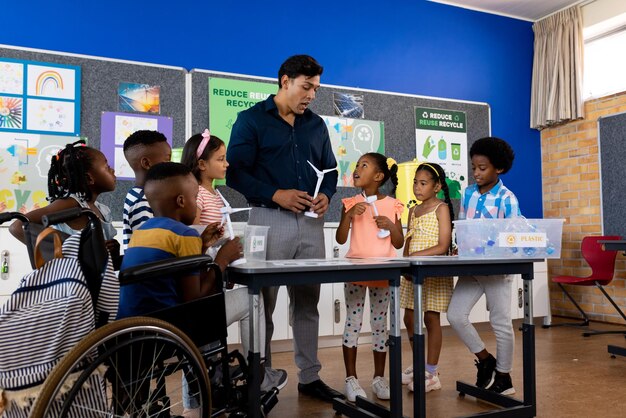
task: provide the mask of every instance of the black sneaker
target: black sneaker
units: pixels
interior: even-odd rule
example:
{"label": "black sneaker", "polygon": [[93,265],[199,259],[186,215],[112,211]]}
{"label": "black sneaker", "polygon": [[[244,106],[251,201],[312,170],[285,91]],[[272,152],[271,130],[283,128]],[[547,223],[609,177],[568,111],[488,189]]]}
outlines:
{"label": "black sneaker", "polygon": [[487,389],[493,384],[495,376],[496,360],[490,353],[487,358],[479,361],[475,360],[475,364],[478,370],[477,373],[477,377],[476,386],[482,388]]}
{"label": "black sneaker", "polygon": [[489,390],[497,393],[503,395],[512,395],[515,393],[515,389],[513,387],[510,375],[509,373],[496,373],[496,375],[492,385],[489,388]]}

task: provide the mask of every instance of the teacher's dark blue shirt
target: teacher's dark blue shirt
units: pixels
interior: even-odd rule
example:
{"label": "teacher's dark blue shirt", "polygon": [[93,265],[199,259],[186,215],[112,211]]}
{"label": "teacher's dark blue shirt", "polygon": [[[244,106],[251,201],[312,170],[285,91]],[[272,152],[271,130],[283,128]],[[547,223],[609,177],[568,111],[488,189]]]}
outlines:
{"label": "teacher's dark blue shirt", "polygon": [[[229,164],[226,175],[227,185],[243,194],[249,203],[278,207],[271,199],[278,189],[295,189],[308,192],[313,197],[317,180],[316,173],[306,160],[321,170],[336,167],[336,162],[327,128],[322,118],[308,109],[301,115],[296,115],[293,127],[280,117],[273,94],[265,100],[244,111],[240,112],[232,130],[227,152],[227,160]],[[333,170],[325,175],[319,191],[330,199],[336,191],[338,172]]]}

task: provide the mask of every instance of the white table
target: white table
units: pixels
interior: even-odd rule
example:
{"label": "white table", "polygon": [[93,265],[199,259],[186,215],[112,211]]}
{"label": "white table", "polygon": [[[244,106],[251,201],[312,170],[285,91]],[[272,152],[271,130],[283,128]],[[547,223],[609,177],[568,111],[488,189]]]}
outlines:
{"label": "white table", "polygon": [[414,286],[414,320],[415,328],[413,332],[413,363],[415,391],[414,398],[414,417],[426,417],[425,392],[425,380],[417,377],[425,375],[425,357],[422,303],[422,287],[425,277],[521,274],[524,282],[524,322],[522,327],[523,341],[523,378],[524,400],[522,401],[495,393],[463,382],[457,382],[457,390],[462,396],[467,394],[503,407],[504,409],[477,414],[482,417],[508,416],[513,417],[535,417],[536,411],[535,342],[532,307],[532,295],[533,263],[541,261],[540,259],[520,258],[475,258],[440,256],[409,257],[410,266],[404,269],[404,274],[412,277]]}
{"label": "white table", "polygon": [[409,266],[408,260],[399,259],[298,259],[288,260],[250,261],[244,264],[228,268],[228,280],[249,287],[251,320],[250,333],[251,351],[249,355],[251,375],[249,382],[249,417],[262,417],[259,406],[261,377],[260,348],[259,334],[255,331],[259,325],[259,295],[261,288],[274,286],[316,284],[342,282],[390,280],[390,318],[391,326],[389,332],[390,360],[390,381],[391,395],[390,410],[359,397],[355,407],[337,399],[332,405],[339,413],[350,416],[379,416],[402,417],[401,358],[401,347],[399,305],[399,288],[401,269]]}

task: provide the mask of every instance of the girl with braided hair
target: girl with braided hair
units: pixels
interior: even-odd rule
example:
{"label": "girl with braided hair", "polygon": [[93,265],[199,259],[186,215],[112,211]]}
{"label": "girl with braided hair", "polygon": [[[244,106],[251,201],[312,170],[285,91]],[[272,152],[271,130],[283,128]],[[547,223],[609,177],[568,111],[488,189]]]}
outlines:
{"label": "girl with braided hair", "polygon": [[[422,203],[411,208],[408,217],[409,221],[404,248],[404,256],[422,256],[445,255],[451,253],[453,249],[451,234],[454,212],[444,170],[436,163],[421,163],[416,170],[413,186],[413,194]],[[425,376],[417,376],[426,380],[426,392],[441,389],[441,383],[438,376],[437,367],[442,345],[442,333],[440,321],[440,312],[446,312],[453,292],[453,281],[451,277],[433,277],[425,279],[423,287],[423,300],[424,320],[427,331],[427,356]],[[414,327],[414,295],[412,281],[404,278],[401,280],[400,299],[401,308],[405,308],[404,321],[410,336]],[[402,384],[408,384],[409,390],[413,391],[413,370],[411,366],[402,373]],[[446,201],[439,200],[436,195],[441,189]],[[411,347],[413,342],[410,337]]]}
{"label": "girl with braided hair", "polygon": [[[107,247],[116,265],[119,257],[119,243],[114,239],[116,232],[112,224],[110,208],[96,200],[101,193],[114,191],[116,182],[116,177],[113,169],[109,166],[106,158],[103,153],[96,149],[86,146],[83,139],[67,145],[51,158],[51,164],[48,174],[48,195],[49,205],[26,214],[31,223],[40,223],[43,216],[67,209],[77,207],[89,208],[99,216],[102,225]],[[66,223],[54,225],[55,228],[70,235],[78,232],[86,226],[88,217],[84,216]],[[25,243],[24,233],[20,221],[15,221],[11,226],[10,231],[16,238]]]}

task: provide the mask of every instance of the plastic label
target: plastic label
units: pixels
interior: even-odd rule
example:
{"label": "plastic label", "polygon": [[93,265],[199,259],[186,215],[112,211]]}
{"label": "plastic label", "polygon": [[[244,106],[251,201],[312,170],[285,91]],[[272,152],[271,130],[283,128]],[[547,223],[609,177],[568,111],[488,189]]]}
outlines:
{"label": "plastic label", "polygon": [[504,232],[500,232],[498,238],[500,248],[501,247],[547,247],[547,237],[546,233],[534,232],[522,233]]}
{"label": "plastic label", "polygon": [[260,252],[265,251],[265,237],[261,235],[262,236],[258,236],[254,235],[249,238],[250,243],[249,248],[250,249],[250,253]]}

